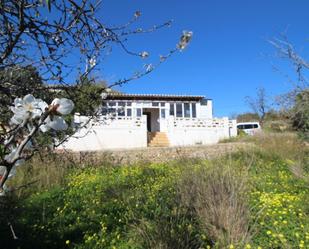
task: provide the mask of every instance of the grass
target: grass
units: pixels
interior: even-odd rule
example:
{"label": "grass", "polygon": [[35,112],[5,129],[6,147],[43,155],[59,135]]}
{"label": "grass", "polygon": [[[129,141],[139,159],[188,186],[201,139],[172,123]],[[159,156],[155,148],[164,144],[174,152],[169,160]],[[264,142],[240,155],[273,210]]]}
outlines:
{"label": "grass", "polygon": [[[248,150],[235,153],[211,160],[185,159],[158,164],[142,162],[134,165],[118,166],[107,154],[95,159],[91,156],[63,158],[63,155],[44,155],[43,160],[36,158],[26,167],[20,168],[13,186],[23,186],[30,182],[36,181],[27,187],[18,189],[2,204],[6,211],[1,213],[0,222],[1,226],[0,237],[5,238],[1,243],[8,248],[142,248],[168,249],[177,248],[309,248],[309,177],[308,147],[292,133],[276,133],[242,138],[247,142],[256,146],[248,146]],[[7,224],[9,220],[20,240],[12,240],[11,232]]]}

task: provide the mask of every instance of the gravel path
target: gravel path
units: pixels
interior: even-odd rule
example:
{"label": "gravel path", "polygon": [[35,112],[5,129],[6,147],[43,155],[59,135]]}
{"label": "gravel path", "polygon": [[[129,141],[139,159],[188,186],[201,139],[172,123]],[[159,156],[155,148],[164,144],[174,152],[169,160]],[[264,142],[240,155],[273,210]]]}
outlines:
{"label": "gravel path", "polygon": [[253,146],[248,143],[234,142],[232,143],[221,143],[213,145],[197,146],[175,147],[150,147],[141,149],[121,150],[113,150],[101,152],[82,152],[78,154],[79,159],[84,162],[91,160],[97,160],[101,161],[105,159],[114,163],[119,164],[132,164],[138,162],[144,161],[149,162],[163,162],[171,160],[175,160],[183,158],[195,158],[208,159],[217,157],[222,155],[227,154]]}

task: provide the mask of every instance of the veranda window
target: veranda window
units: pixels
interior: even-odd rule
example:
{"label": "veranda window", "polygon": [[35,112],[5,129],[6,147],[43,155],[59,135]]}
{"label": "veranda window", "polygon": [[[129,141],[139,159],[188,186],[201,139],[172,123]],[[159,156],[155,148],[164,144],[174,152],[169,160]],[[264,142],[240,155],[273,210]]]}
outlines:
{"label": "veranda window", "polygon": [[176,117],[183,117],[182,103],[181,105],[181,103],[177,103],[176,106]]}
{"label": "veranda window", "polygon": [[161,118],[163,119],[167,118],[166,117],[165,109],[161,109]]}
{"label": "veranda window", "polygon": [[196,118],[196,104],[194,103],[192,103],[192,118]]}
{"label": "veranda window", "polygon": [[188,103],[184,103],[184,116],[186,117],[190,117],[190,104]]}
{"label": "veranda window", "polygon": [[170,106],[170,116],[174,116],[175,114],[174,107],[174,103],[171,103]]}
{"label": "veranda window", "polygon": [[104,106],[101,110],[101,114],[103,115],[107,115],[107,108],[105,107]]}
{"label": "veranda window", "polygon": [[136,115],[137,117],[141,117],[142,113],[141,108],[137,108],[136,111]]}
{"label": "veranda window", "polygon": [[127,116],[130,117],[132,116],[132,110],[133,109],[129,108],[127,110]]}
{"label": "veranda window", "polygon": [[125,109],[123,108],[118,108],[118,116],[122,116],[121,117],[125,116]]}

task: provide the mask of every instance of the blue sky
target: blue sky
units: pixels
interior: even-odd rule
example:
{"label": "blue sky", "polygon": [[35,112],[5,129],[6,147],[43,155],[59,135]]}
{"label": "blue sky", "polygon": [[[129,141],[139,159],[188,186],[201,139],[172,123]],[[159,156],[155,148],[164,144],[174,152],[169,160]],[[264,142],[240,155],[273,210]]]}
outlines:
{"label": "blue sky", "polygon": [[[275,49],[269,44],[268,40],[276,36],[281,32],[286,31],[290,41],[296,46],[301,53],[306,54],[306,45],[309,41],[309,30],[308,19],[309,1],[301,0],[296,1],[288,0],[230,1],[186,0],[109,0],[103,2],[103,6],[99,13],[106,22],[112,24],[121,24],[130,19],[137,9],[143,13],[135,27],[148,27],[172,19],[174,20],[173,25],[155,33],[131,37],[127,44],[130,49],[137,51],[149,51],[150,57],[146,60],[129,56],[116,47],[108,57],[101,61],[97,76],[111,82],[131,75],[145,64],[157,61],[160,54],[166,53],[169,49],[174,48],[183,30],[192,30],[194,34],[192,42],[186,50],[175,55],[149,75],[126,85],[119,90],[129,93],[150,93],[203,95],[214,100],[214,110],[216,116],[228,116],[232,114],[245,112],[249,110],[244,100],[245,96],[254,96],[257,87],[265,87],[267,94],[272,97],[290,90],[291,85],[283,74],[294,75],[288,64],[275,57]],[[280,69],[282,73],[275,71],[274,66]]]}

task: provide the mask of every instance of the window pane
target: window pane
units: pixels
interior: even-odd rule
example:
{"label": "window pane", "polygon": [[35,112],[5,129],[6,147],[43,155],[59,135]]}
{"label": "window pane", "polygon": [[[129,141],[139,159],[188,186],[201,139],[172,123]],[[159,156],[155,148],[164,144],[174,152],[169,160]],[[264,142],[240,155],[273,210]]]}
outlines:
{"label": "window pane", "polygon": [[113,114],[117,113],[116,112],[116,109],[114,108],[109,108],[108,111],[108,113]]}
{"label": "window pane", "polygon": [[255,124],[254,123],[253,128],[258,128],[258,126],[259,125]]}
{"label": "window pane", "polygon": [[107,108],[102,108],[102,113],[101,111],[102,115],[106,115],[107,113]]}
{"label": "window pane", "polygon": [[183,116],[182,113],[182,104],[181,103],[177,103],[176,106],[176,116],[178,117],[182,117]]}
{"label": "window pane", "polygon": [[184,116],[186,117],[190,117],[190,104],[188,103],[184,103]]}
{"label": "window pane", "polygon": [[118,102],[118,106],[123,107],[125,107],[125,102]]}
{"label": "window pane", "polygon": [[125,110],[123,108],[119,108],[118,111],[118,116],[125,116]]}
{"label": "window pane", "polygon": [[161,118],[165,119],[164,118],[166,117],[165,113],[165,109],[161,109]]}
{"label": "window pane", "polygon": [[161,102],[160,104],[163,108],[165,106],[165,102]]}
{"label": "window pane", "polygon": [[154,102],[153,101],[152,106],[159,106],[159,102]]}
{"label": "window pane", "polygon": [[192,103],[192,117],[195,118],[196,118],[196,104],[194,103]]}
{"label": "window pane", "polygon": [[174,105],[172,102],[170,105],[170,115],[173,116],[174,116]]}
{"label": "window pane", "polygon": [[102,102],[102,106],[107,106],[107,103],[106,102]]}
{"label": "window pane", "polygon": [[136,115],[137,117],[141,117],[141,108],[137,108],[136,111]]}
{"label": "window pane", "polygon": [[208,103],[207,99],[202,99],[201,101],[201,105],[207,105],[207,101]]}
{"label": "window pane", "polygon": [[132,115],[132,109],[127,109],[127,116],[131,117]]}
{"label": "window pane", "polygon": [[132,106],[132,102],[127,102],[127,104],[126,102],[127,106]]}
{"label": "window pane", "polygon": [[113,102],[109,102],[108,105],[111,106],[115,106],[116,104],[116,102],[112,101]]}

